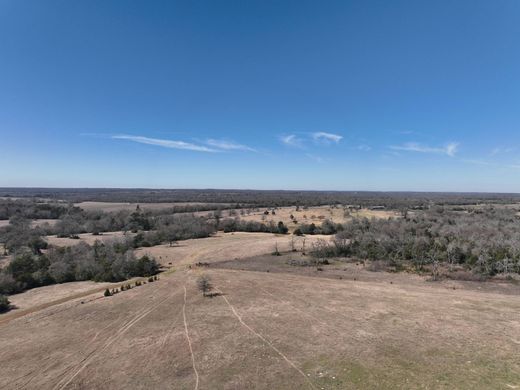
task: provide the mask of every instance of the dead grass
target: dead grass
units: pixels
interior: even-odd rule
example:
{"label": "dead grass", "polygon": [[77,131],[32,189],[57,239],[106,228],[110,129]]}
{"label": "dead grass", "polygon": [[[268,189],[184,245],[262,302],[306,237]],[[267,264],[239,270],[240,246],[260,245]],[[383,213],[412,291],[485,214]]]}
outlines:
{"label": "dead grass", "polygon": [[98,235],[94,235],[90,233],[79,234],[77,239],[69,238],[61,238],[54,235],[52,236],[46,236],[45,240],[51,245],[64,247],[76,245],[81,242],[84,242],[90,245],[94,244],[98,240],[102,242],[107,242],[119,240],[122,240],[128,237],[132,237],[136,234],[129,232],[124,232],[119,231],[115,232],[105,232]]}
{"label": "dead grass", "polygon": [[[100,298],[81,305],[66,305],[42,310],[2,325],[2,347],[0,351],[0,376],[5,382],[4,388],[186,388],[195,389],[194,363],[198,374],[200,389],[273,388],[295,389],[404,388],[500,389],[520,384],[520,362],[517,357],[520,301],[518,297],[464,290],[455,291],[426,284],[397,284],[337,280],[279,273],[268,273],[205,269],[223,296],[205,299],[195,287],[196,271],[184,271],[109,298]],[[185,334],[189,334],[193,358],[187,340]],[[186,328],[181,314],[185,307]],[[186,304],[183,296],[186,283]]]}
{"label": "dead grass", "polygon": [[319,235],[303,237],[297,237],[290,235],[279,235],[268,233],[246,233],[242,232],[228,233],[220,232],[212,237],[200,239],[195,239],[182,241],[171,247],[167,244],[146,248],[140,248],[136,250],[136,255],[141,256],[145,254],[149,254],[155,257],[162,265],[183,266],[193,264],[200,262],[214,262],[232,259],[241,259],[249,257],[273,252],[277,244],[279,251],[283,252],[291,250],[291,241],[298,250],[302,250],[304,239],[307,250],[311,249],[312,243],[318,240],[330,240],[333,236],[327,236]]}
{"label": "dead grass", "polygon": [[[257,233],[235,233],[197,240],[188,240],[175,247],[162,246],[138,250],[152,252],[164,262],[171,262],[178,272],[161,275],[161,280],[106,298],[98,291],[81,304],[77,298],[66,300],[65,285],[56,286],[57,291],[36,289],[25,302],[47,302],[43,296],[65,296],[62,302],[47,306],[43,304],[22,316],[0,323],[0,387],[7,389],[33,388],[44,389],[82,388],[187,389],[200,389],[364,389],[368,388],[409,389],[504,389],[520,387],[520,318],[520,293],[516,284],[506,293],[491,282],[481,289],[475,282],[447,281],[438,283],[426,282],[421,276],[367,271],[360,265],[336,262],[319,271],[312,267],[297,267],[286,264],[287,257],[302,255],[297,253],[269,256],[275,241],[285,251],[291,237]],[[205,299],[197,289],[195,280],[202,271],[210,276],[220,296]],[[192,266],[199,261],[211,263],[202,270]]]}
{"label": "dead grass", "polygon": [[[353,218],[382,218],[399,217],[399,213],[393,211],[381,210],[372,210],[364,209],[352,211],[346,216],[343,208],[327,206],[320,206],[318,207],[310,207],[306,209],[300,208],[297,212],[295,207],[283,207],[275,210],[275,215],[264,215],[265,209],[244,215],[240,215],[240,210],[237,210],[237,214],[241,219],[268,223],[270,222],[277,223],[281,221],[290,228],[291,233],[300,224],[309,224],[314,223],[318,226],[326,219],[330,220],[336,223],[343,223]],[[273,209],[266,209],[271,212]],[[295,218],[291,219],[291,214]]]}

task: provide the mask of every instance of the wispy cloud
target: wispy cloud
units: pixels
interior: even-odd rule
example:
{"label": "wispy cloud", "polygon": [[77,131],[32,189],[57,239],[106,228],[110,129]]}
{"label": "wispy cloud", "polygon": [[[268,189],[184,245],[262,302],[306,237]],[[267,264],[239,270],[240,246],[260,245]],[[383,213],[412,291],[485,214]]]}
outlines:
{"label": "wispy cloud", "polygon": [[516,169],[514,170],[520,169],[520,164],[514,164],[516,163],[510,164],[504,164],[493,162],[483,160],[467,159],[461,159],[462,162],[471,164],[476,165],[485,166],[489,166],[494,167],[501,168]]}
{"label": "wispy cloud", "polygon": [[256,150],[255,149],[243,144],[236,143],[232,141],[223,140],[207,139],[206,144],[212,147],[224,150],[232,150],[245,151],[256,152]]}
{"label": "wispy cloud", "polygon": [[289,134],[291,135],[285,135],[280,137],[280,141],[284,144],[288,146],[302,148],[303,146],[303,140],[299,138],[294,134]]}
{"label": "wispy cloud", "polygon": [[506,154],[515,151],[515,148],[509,147],[505,148],[499,147],[497,147],[491,150],[490,155],[492,158],[493,156]]}
{"label": "wispy cloud", "polygon": [[321,164],[322,163],[326,161],[322,158],[322,157],[310,154],[306,154],[306,158],[307,157],[315,161],[316,162]]}
{"label": "wispy cloud", "polygon": [[486,166],[493,165],[493,164],[487,161],[475,159],[462,159],[461,161],[465,163],[467,163],[475,165],[481,165]]}
{"label": "wispy cloud", "polygon": [[205,146],[182,141],[169,140],[152,138],[142,136],[122,135],[114,135],[110,137],[113,139],[127,140],[139,143],[158,146],[168,148],[187,150],[195,151],[200,152],[218,152],[217,150],[209,148]]}
{"label": "wispy cloud", "polygon": [[455,142],[449,143],[442,147],[432,147],[425,145],[413,142],[409,142],[402,145],[394,146],[390,146],[391,149],[395,150],[412,152],[427,153],[445,154],[451,157],[455,156],[457,152],[459,144]]}
{"label": "wispy cloud", "polygon": [[356,149],[362,151],[367,152],[373,149],[368,145],[362,144],[363,145],[358,145],[356,148]]}
{"label": "wispy cloud", "polygon": [[314,140],[318,142],[322,142],[329,143],[333,142],[338,144],[343,137],[343,136],[336,134],[324,132],[315,132],[311,134],[311,135]]}

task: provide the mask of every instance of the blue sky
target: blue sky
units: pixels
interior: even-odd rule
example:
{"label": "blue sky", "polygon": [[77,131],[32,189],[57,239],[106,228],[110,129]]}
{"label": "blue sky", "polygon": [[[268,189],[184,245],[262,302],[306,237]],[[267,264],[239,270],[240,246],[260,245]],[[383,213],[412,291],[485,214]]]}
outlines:
{"label": "blue sky", "polygon": [[0,0],[0,186],[201,188],[464,191],[520,192],[520,2],[515,0],[483,1],[193,1],[36,1]]}

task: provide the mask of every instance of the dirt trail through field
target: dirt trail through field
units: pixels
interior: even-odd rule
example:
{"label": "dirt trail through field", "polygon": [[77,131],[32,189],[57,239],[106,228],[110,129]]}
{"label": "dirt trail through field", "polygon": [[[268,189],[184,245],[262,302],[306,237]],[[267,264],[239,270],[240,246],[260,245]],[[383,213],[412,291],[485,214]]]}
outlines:
{"label": "dirt trail through field", "polygon": [[[107,288],[105,285],[104,287],[96,288],[77,294],[73,294],[63,298],[32,307],[29,309],[17,309],[1,317],[0,318],[0,325],[6,324],[15,319],[26,316],[30,314],[38,312],[48,308],[62,304],[81,298],[90,296],[97,293],[103,292]],[[116,288],[116,285],[114,285],[109,288]],[[97,297],[93,299],[98,299],[101,297]]]}
{"label": "dirt trail through field", "polygon": [[183,315],[183,319],[186,337],[188,344],[190,352],[192,363],[193,369],[195,376],[195,385],[194,390],[198,390],[199,382],[199,375],[196,367],[195,358],[193,351],[192,344],[189,334],[188,325],[186,317],[186,307],[187,293],[186,286],[184,286],[184,292]]}
{"label": "dirt trail through field", "polygon": [[70,375],[66,375],[54,388],[56,390],[64,389],[78,375],[97,357],[110,346],[122,335],[138,322],[155,310],[171,296],[167,296],[151,307],[145,308],[141,310],[129,320],[118,328],[116,332],[110,337],[109,337],[101,348],[96,348],[77,364]]}
{"label": "dirt trail through field", "polygon": [[[280,238],[270,235],[240,235],[236,234],[183,243],[177,248],[161,248],[175,263],[173,271],[160,275],[160,280],[105,298],[101,297],[104,286],[13,313],[0,321],[0,389],[36,388],[45,390],[79,388],[208,390],[214,388],[229,390],[246,388],[265,389],[322,389],[389,388],[498,389],[520,385],[520,366],[518,347],[520,296],[484,290],[454,289],[402,275],[378,273],[378,280],[344,280],[297,274],[278,256],[270,260],[285,263],[284,272],[274,272],[270,264],[262,263],[264,272],[217,268],[218,264],[236,252],[241,260],[253,251],[269,253]],[[221,294],[211,299],[196,292],[195,277],[206,273]],[[209,261],[210,267],[192,266],[197,261]]]}
{"label": "dirt trail through field", "polygon": [[236,310],[234,306],[230,303],[227,297],[220,291],[220,296],[222,297],[229,307],[242,326],[243,326],[261,340],[274,351],[280,356],[293,368],[301,375],[304,377],[310,388],[315,389],[317,388],[310,382],[308,378],[303,371],[297,367],[295,363],[291,360],[276,347],[272,343],[259,333],[254,330],[254,329],[244,322],[242,318]]}

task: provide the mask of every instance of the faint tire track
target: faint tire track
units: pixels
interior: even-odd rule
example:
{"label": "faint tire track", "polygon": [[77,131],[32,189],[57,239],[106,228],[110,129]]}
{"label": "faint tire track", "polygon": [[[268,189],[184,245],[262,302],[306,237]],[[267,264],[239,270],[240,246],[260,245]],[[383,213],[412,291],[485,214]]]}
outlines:
{"label": "faint tire track", "polygon": [[301,369],[298,368],[292,361],[267,339],[256,331],[243,321],[242,317],[238,313],[234,307],[222,292],[220,292],[220,295],[225,301],[230,308],[234,315],[243,326],[262,341],[273,350],[280,356],[293,368],[302,376],[303,376],[308,384],[312,389],[317,389]]}
{"label": "faint tire track", "polygon": [[63,389],[73,381],[75,377],[81,373],[88,365],[93,360],[102,352],[112,345],[119,337],[125,333],[134,325],[153,311],[171,296],[167,296],[154,305],[141,311],[124,325],[117,330],[114,335],[108,338],[105,343],[100,349],[96,349],[90,353],[75,366],[76,370],[68,378],[64,378],[58,382],[58,384],[52,389],[59,390]]}
{"label": "faint tire track", "polygon": [[195,359],[189,334],[185,308],[186,308],[186,303],[187,293],[186,286],[184,286],[184,295],[183,314],[183,318],[185,330],[186,337],[188,342],[189,348],[191,354],[192,364],[195,375],[195,390],[198,390],[199,381],[199,377],[195,362]]}

